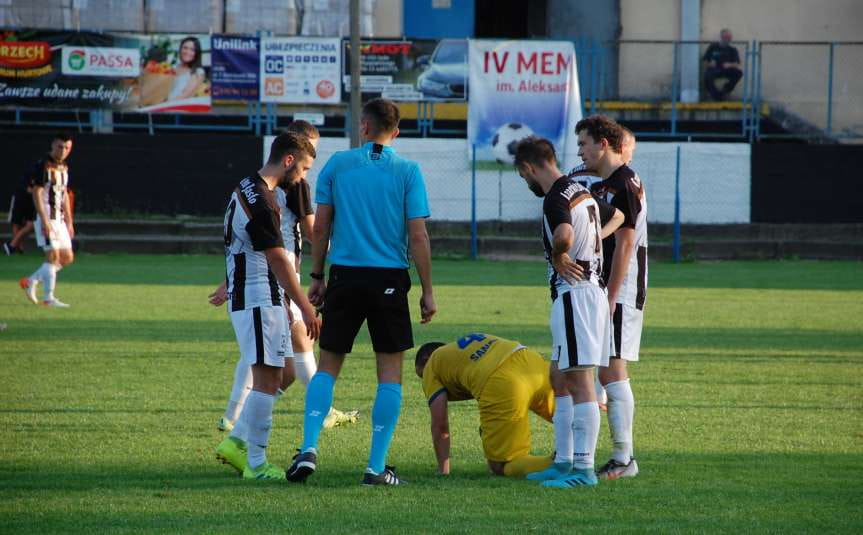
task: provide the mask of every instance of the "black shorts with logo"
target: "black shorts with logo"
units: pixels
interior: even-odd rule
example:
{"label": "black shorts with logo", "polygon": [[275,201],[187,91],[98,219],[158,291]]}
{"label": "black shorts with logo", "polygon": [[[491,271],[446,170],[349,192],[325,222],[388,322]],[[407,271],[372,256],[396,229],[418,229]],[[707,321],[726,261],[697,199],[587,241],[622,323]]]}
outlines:
{"label": "black shorts with logo", "polygon": [[337,353],[350,353],[357,333],[366,319],[374,351],[384,353],[398,353],[414,346],[407,295],[411,286],[410,276],[406,269],[352,267],[333,265],[330,269],[329,279],[324,302],[322,327],[319,344],[322,349]]}

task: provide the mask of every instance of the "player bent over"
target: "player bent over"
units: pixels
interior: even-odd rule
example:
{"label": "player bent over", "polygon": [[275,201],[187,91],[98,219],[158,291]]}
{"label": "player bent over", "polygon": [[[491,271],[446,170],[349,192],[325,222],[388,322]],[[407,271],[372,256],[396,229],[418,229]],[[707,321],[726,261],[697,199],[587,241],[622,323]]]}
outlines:
{"label": "player bent over", "polygon": [[[244,362],[251,366],[253,386],[241,414],[230,435],[217,447],[217,457],[241,471],[245,479],[263,480],[284,478],[284,471],[266,460],[266,450],[272,425],[272,411],[276,395],[283,378],[282,368],[288,367],[291,378],[293,374],[292,362],[284,358],[293,356],[288,346],[290,334],[279,285],[298,303],[310,338],[316,339],[321,327],[314,308],[303,293],[284,248],[278,209],[272,190],[279,185],[295,182],[304,178],[316,155],[315,149],[304,137],[289,133],[278,135],[273,142],[268,162],[255,174],[243,179],[231,196],[225,216],[225,244],[230,315]],[[243,437],[247,438],[246,459],[242,455]]]}
{"label": "player bent over", "polygon": [[553,417],[556,451],[554,463],[547,469],[529,474],[527,479],[543,481],[542,486],[566,488],[597,485],[597,479],[594,469],[594,458],[600,422],[593,377],[595,366],[607,366],[610,351],[611,325],[607,301],[601,285],[602,261],[601,220],[614,220],[612,208],[606,204],[597,202],[586,188],[559,171],[553,145],[546,139],[531,137],[518,144],[515,160],[516,168],[533,193],[543,198],[543,241],[548,267],[548,277],[552,301],[551,317],[552,345],[551,381],[555,391],[555,409]]}
{"label": "player bent over", "polygon": [[19,283],[29,301],[39,304],[36,294],[36,286],[40,281],[44,286],[44,297],[41,303],[48,307],[69,308],[68,304],[62,302],[54,296],[57,272],[73,262],[74,256],[71,240],[74,236],[73,218],[68,191],[69,174],[66,159],[72,151],[72,138],[65,134],[59,134],[54,137],[48,158],[44,158],[40,173],[32,178],[31,186],[34,206],[36,210],[35,232],[38,246],[46,252],[45,262],[31,276],[22,278]]}
{"label": "player bent over", "polygon": [[448,417],[448,402],[476,399],[479,407],[483,450],[490,469],[496,475],[523,477],[529,473],[546,469],[552,462],[552,456],[533,456],[529,454],[531,442],[529,412],[533,412],[551,423],[554,409],[554,395],[549,379],[549,364],[543,357],[519,343],[489,334],[471,333],[452,343],[430,342],[420,347],[416,354],[415,371],[420,378],[430,411],[432,440],[438,464],[438,473],[445,475],[450,474],[450,439]]}
{"label": "player bent over", "polygon": [[[302,246],[300,229],[305,236],[311,237],[314,219],[309,184],[304,178],[299,181],[275,188],[274,192],[279,210],[282,235],[289,261],[294,265],[299,280]],[[285,391],[296,377],[306,388],[317,368],[313,351],[313,344],[307,335],[301,312],[294,301],[288,300],[290,311],[289,324],[293,354],[294,374],[285,374],[278,395]],[[231,431],[252,388],[251,367],[239,358],[234,373],[234,380],[225,412],[219,419],[217,427],[219,431]],[[284,131],[305,136],[316,150],[320,135],[317,129],[310,122],[299,120],[289,124]],[[333,407],[324,421],[324,429],[357,422],[358,411],[341,411]],[[227,299],[225,280],[209,297],[209,302],[215,306],[221,306]]]}
{"label": "player bent over", "polygon": [[[635,137],[608,117],[592,116],[580,121],[576,127],[579,138],[580,154],[586,165],[596,170],[604,180],[593,187],[597,195],[610,198],[609,202],[624,214],[624,222],[604,244],[607,259],[604,268],[604,279],[607,283],[607,297],[613,320],[614,353],[608,367],[600,370],[599,378],[608,395],[608,419],[613,445],[612,457],[598,472],[599,477],[609,480],[637,475],[638,467],[633,454],[632,430],[634,417],[634,400],[626,362],[638,360],[647,285],[647,203],[645,189],[638,175],[628,166],[635,149]],[[616,128],[623,132],[622,143],[618,146],[607,142],[603,134]]]}

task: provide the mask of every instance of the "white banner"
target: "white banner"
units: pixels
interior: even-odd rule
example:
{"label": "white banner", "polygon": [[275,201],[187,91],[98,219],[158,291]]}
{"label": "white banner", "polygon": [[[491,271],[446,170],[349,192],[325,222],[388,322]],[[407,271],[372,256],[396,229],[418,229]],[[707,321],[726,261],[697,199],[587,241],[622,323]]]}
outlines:
{"label": "white banner", "polygon": [[574,45],[566,41],[519,41],[469,40],[469,88],[468,142],[477,146],[478,160],[496,160],[503,164],[512,164],[513,152],[517,141],[529,135],[537,135],[549,139],[557,149],[564,169],[577,164],[573,127],[581,117],[581,111]]}
{"label": "white banner", "polygon": [[260,85],[260,97],[262,102],[293,103],[339,103],[341,99],[341,42],[339,38],[324,38],[293,37],[289,38],[261,38]]}
{"label": "white banner", "polygon": [[62,46],[62,52],[61,71],[63,75],[72,76],[89,76],[134,78],[140,75],[140,51],[135,48],[118,48],[74,46]]}

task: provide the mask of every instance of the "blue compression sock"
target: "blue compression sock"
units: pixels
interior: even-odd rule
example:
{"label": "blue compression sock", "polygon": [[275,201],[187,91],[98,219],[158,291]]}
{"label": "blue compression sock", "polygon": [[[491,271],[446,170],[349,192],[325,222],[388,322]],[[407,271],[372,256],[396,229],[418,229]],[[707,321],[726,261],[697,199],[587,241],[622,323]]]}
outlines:
{"label": "blue compression sock", "polygon": [[368,467],[376,473],[380,474],[384,471],[387,454],[389,447],[399,416],[402,394],[401,384],[393,383],[383,383],[378,385],[376,397],[372,412],[372,436],[370,456]]}
{"label": "blue compression sock", "polygon": [[309,382],[306,393],[303,434],[304,439],[300,450],[304,452],[310,448],[317,450],[318,439],[325,419],[332,405],[335,378],[327,372],[318,371]]}

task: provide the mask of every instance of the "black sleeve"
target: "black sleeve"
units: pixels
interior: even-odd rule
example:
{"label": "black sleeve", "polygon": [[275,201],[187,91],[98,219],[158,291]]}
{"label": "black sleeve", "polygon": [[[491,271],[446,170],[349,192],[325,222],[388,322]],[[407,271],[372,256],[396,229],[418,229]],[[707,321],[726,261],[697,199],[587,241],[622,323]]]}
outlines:
{"label": "black sleeve", "polygon": [[572,225],[571,213],[568,199],[559,193],[551,192],[545,196],[543,203],[543,212],[548,222],[552,235],[559,224],[566,223]]}
{"label": "black sleeve", "polygon": [[641,203],[639,199],[639,192],[636,184],[634,180],[634,173],[631,169],[624,167],[615,172],[609,179],[610,182],[609,187],[613,194],[611,205],[621,211],[624,216],[624,222],[620,227],[635,228],[636,221],[637,217],[641,210]]}
{"label": "black sleeve", "polygon": [[40,186],[45,184],[47,175],[44,168],[44,160],[40,159],[27,170],[25,177],[25,186],[27,187]]}
{"label": "black sleeve", "polygon": [[733,58],[730,62],[736,63],[740,63],[740,59],[739,52],[736,47],[730,47],[732,54],[732,58]]}
{"label": "black sleeve", "polygon": [[711,55],[715,47],[715,44],[710,44],[712,45],[709,45],[703,56],[702,60],[706,62],[711,61],[712,57]]}
{"label": "black sleeve", "polygon": [[598,206],[601,226],[605,226],[612,218],[614,214],[615,208],[598,197],[594,196],[594,199]]}
{"label": "black sleeve", "polygon": [[283,237],[281,233],[279,217],[272,204],[265,202],[259,202],[252,209],[251,217],[246,226],[246,230],[250,237],[254,251],[260,251],[276,247],[284,247]]}
{"label": "black sleeve", "polygon": [[306,180],[302,180],[297,184],[292,186],[286,193],[286,205],[296,216],[299,219],[314,213],[312,208],[310,186]]}

